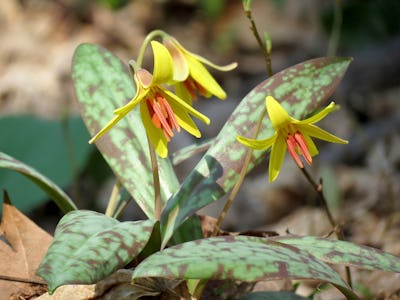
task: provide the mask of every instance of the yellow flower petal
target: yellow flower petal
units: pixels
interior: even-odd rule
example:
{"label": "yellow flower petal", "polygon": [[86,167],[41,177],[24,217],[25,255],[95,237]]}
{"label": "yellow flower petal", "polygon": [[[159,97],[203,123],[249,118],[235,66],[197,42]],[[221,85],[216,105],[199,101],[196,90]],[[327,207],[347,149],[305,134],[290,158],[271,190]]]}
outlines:
{"label": "yellow flower petal", "polygon": [[222,87],[218,84],[214,78],[208,71],[198,60],[191,56],[186,56],[189,67],[190,72],[190,76],[202,86],[206,90],[211,94],[215,96],[220,99],[226,99],[226,94]]}
{"label": "yellow flower petal", "polygon": [[324,130],[314,125],[308,124],[297,124],[296,126],[303,134],[323,140],[334,143],[348,144],[348,141],[342,139],[332,134],[331,134]]}
{"label": "yellow flower petal", "polygon": [[95,142],[101,137],[108,131],[126,115],[127,114],[120,114],[115,116],[114,116],[112,120],[107,123],[96,135],[89,140],[89,144],[91,144]]}
{"label": "yellow flower petal", "polygon": [[309,135],[302,133],[303,136],[306,141],[308,148],[309,152],[312,157],[318,154],[319,152],[315,144]]}
{"label": "yellow flower petal", "polygon": [[242,144],[250,148],[258,150],[265,150],[272,146],[276,139],[277,135],[276,133],[275,135],[270,138],[261,140],[251,139],[245,137],[239,136],[237,136],[237,141],[238,141]]}
{"label": "yellow flower petal", "polygon": [[170,37],[163,39],[163,43],[171,54],[173,60],[174,72],[173,79],[176,81],[180,82],[185,80],[189,75],[189,67],[186,61],[184,54],[181,50],[177,45],[177,41],[174,39]]}
{"label": "yellow flower petal", "polygon": [[201,137],[201,133],[196,125],[187,112],[179,106],[172,102],[171,101],[171,106],[174,112],[174,113],[179,125],[185,130],[192,135],[198,138],[199,138]]}
{"label": "yellow flower petal", "polygon": [[182,82],[177,82],[174,86],[175,90],[175,94],[181,99],[182,99],[190,105],[192,106],[192,97],[188,90],[183,84]]}
{"label": "yellow flower petal", "polygon": [[272,147],[270,158],[269,167],[269,182],[271,182],[275,180],[278,176],[285,156],[287,147],[285,139],[282,136],[278,135]]}
{"label": "yellow flower petal", "polygon": [[176,95],[165,89],[165,90],[160,91],[170,104],[172,107],[172,105],[179,106],[186,111],[191,115],[197,118],[203,122],[208,125],[210,124],[210,119],[193,108],[192,106],[188,104],[183,100],[177,97]]}
{"label": "yellow flower petal", "polygon": [[171,56],[167,48],[162,44],[156,41],[152,41],[151,44],[153,50],[154,58],[154,63],[153,76],[152,80],[151,85],[158,85],[173,81],[173,61]]}
{"label": "yellow flower petal", "polygon": [[266,99],[266,105],[269,117],[275,130],[278,130],[283,127],[292,122],[292,119],[283,107],[271,96],[267,96]]}
{"label": "yellow flower petal", "polygon": [[219,71],[223,71],[225,72],[230,71],[234,69],[238,66],[237,62],[234,62],[227,65],[221,66],[222,65],[217,65],[211,62],[203,57],[193,53],[190,54],[202,63],[211,67]]}
{"label": "yellow flower petal", "polygon": [[177,48],[187,56],[191,56],[202,63],[220,71],[228,71],[232,70],[237,67],[237,63],[236,62],[223,66],[217,65],[213,63],[201,56],[196,54],[189,51],[185,48],[175,39],[171,37],[167,39],[172,43],[175,44],[176,48]]}
{"label": "yellow flower petal", "polygon": [[161,129],[155,127],[153,123],[149,114],[148,109],[146,104],[142,102],[140,106],[140,109],[142,121],[146,131],[147,135],[155,149],[157,153],[161,158],[165,158],[168,154],[167,141]]}
{"label": "yellow flower petal", "polygon": [[329,105],[319,112],[304,120],[298,121],[296,119],[295,123],[298,124],[313,124],[319,121],[324,118],[329,114],[334,111],[335,111],[340,108],[334,104],[336,103],[332,102]]}

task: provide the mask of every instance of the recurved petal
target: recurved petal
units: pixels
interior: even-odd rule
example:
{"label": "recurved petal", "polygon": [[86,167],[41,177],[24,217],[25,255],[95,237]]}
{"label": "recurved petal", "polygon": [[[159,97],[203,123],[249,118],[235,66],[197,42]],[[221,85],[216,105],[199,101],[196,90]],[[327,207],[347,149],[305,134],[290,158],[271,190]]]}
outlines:
{"label": "recurved petal", "polygon": [[272,146],[275,141],[277,137],[277,134],[273,134],[275,135],[271,137],[266,139],[261,140],[251,139],[245,137],[239,136],[237,136],[237,140],[242,144],[250,148],[258,150],[265,150]]}
{"label": "recurved petal", "polygon": [[269,117],[275,130],[277,130],[293,121],[293,118],[291,118],[284,108],[281,106],[279,102],[275,100],[272,96],[267,96],[266,99],[266,105]]}
{"label": "recurved petal", "polygon": [[135,108],[137,104],[141,102],[147,96],[149,91],[148,89],[144,89],[140,87],[139,87],[136,95],[133,99],[123,106],[114,110],[114,114],[121,114],[126,115],[127,113]]}
{"label": "recurved petal", "polygon": [[167,143],[168,143],[161,129],[154,127],[154,125],[151,120],[151,118],[149,114],[148,109],[145,103],[141,103],[140,108],[141,116],[147,135],[155,149],[158,155],[162,158],[163,158],[167,157],[168,153]]}
{"label": "recurved petal", "polygon": [[127,114],[125,112],[124,114],[120,114],[116,115],[91,139],[89,140],[89,144],[91,144],[95,142],[101,137],[108,131],[117,123]]}
{"label": "recurved petal", "polygon": [[306,134],[302,133],[303,136],[306,141],[309,152],[312,157],[318,154],[319,152],[315,144],[311,138],[311,137]]}
{"label": "recurved petal", "polygon": [[213,68],[222,71],[228,71],[232,70],[237,67],[237,63],[236,62],[223,66],[217,65],[213,63],[201,56],[196,54],[189,51],[180,44],[175,38],[169,37],[164,40],[168,39],[171,44],[174,44],[174,46],[187,56],[191,56],[195,59],[200,61],[200,62]]}
{"label": "recurved petal", "polygon": [[273,182],[278,176],[285,156],[287,147],[285,139],[281,136],[278,135],[275,142],[272,147],[269,164],[269,182]]}
{"label": "recurved petal", "polygon": [[196,59],[192,56],[186,56],[187,61],[189,65],[190,75],[194,80],[198,82],[201,86],[211,94],[215,96],[220,99],[226,99],[226,93],[213,77],[203,65],[203,64]]}
{"label": "recurved petal", "polygon": [[304,120],[298,121],[296,119],[295,123],[300,124],[313,124],[321,120],[327,116],[329,114],[334,111],[339,109],[339,106],[335,105],[334,101],[333,103],[332,101],[329,105],[319,112],[308,118]]}
{"label": "recurved petal", "polygon": [[196,125],[187,112],[178,105],[176,105],[176,103],[171,102],[171,107],[173,110],[178,123],[182,128],[192,135],[198,138],[202,137],[201,136],[201,133]]}
{"label": "recurved petal", "polygon": [[173,61],[171,56],[167,48],[162,44],[156,41],[152,41],[151,44],[153,50],[154,58],[154,63],[153,76],[152,80],[151,85],[158,85],[170,82],[173,80]]}
{"label": "recurved petal", "polygon": [[227,72],[225,71],[230,71],[236,68],[238,64],[236,63],[238,62],[229,63],[231,64],[220,66],[222,65],[217,65],[213,63],[205,58],[199,55],[192,53],[189,52],[192,56],[202,63],[211,67],[217,70]]}
{"label": "recurved petal", "polygon": [[183,84],[182,82],[177,82],[177,83],[173,85],[175,90],[175,94],[181,99],[188,103],[191,107],[192,105],[192,97],[188,90]]}
{"label": "recurved petal", "polygon": [[181,99],[171,92],[165,89],[160,90],[160,91],[170,104],[170,105],[175,107],[178,106],[182,109],[186,111],[191,115],[197,118],[203,122],[208,125],[210,124],[210,120],[209,118],[193,108],[193,107]]}
{"label": "recurved petal", "polygon": [[349,142],[336,136],[314,125],[308,124],[297,124],[296,126],[304,135],[308,135],[322,140],[330,142],[335,143],[347,144]]}
{"label": "recurved petal", "polygon": [[180,47],[177,46],[177,41],[170,37],[166,37],[168,38],[163,39],[163,43],[170,53],[172,57],[173,61],[174,72],[173,79],[180,82],[185,80],[189,75],[189,67],[186,60],[185,56]]}

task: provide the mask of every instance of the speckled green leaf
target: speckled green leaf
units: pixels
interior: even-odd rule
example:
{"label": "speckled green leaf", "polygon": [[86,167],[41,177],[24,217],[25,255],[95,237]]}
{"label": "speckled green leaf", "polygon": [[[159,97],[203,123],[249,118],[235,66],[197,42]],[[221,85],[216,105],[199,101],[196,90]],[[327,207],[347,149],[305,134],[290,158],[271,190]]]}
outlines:
{"label": "speckled green leaf", "polygon": [[309,299],[290,292],[284,291],[269,291],[265,292],[254,292],[246,295],[238,299],[241,300],[305,300]]}
{"label": "speckled green leaf", "polygon": [[277,237],[272,239],[279,242],[294,246],[297,248],[309,251],[317,258],[323,261],[334,264],[342,264],[355,267],[372,270],[377,269],[390,272],[400,273],[400,257],[384,252],[374,248],[363,246],[348,242],[309,236],[302,237],[290,236],[285,237]]}
{"label": "speckled green leaf", "polygon": [[138,265],[133,272],[133,279],[143,277],[162,277],[184,279],[216,279],[223,280],[228,279],[244,281],[253,281],[283,279],[287,278],[316,279],[332,283],[344,289],[348,288],[347,284],[340,277],[330,266],[318,260],[309,252],[264,238],[244,236],[224,236],[192,241],[178,245],[153,254]]}
{"label": "speckled green leaf", "polygon": [[[351,61],[349,58],[332,58],[313,59],[291,67],[280,72],[258,85],[245,97],[226,123],[205,155],[183,183],[180,190],[168,201],[167,206],[162,215],[161,225],[165,244],[178,226],[189,216],[201,208],[218,199],[232,188],[238,178],[244,159],[247,148],[236,141],[237,135],[252,137],[255,130],[257,121],[265,105],[265,95],[272,95],[281,103],[292,116],[299,119],[321,107],[333,93],[341,80]],[[264,122],[258,138],[265,138],[271,136],[273,132],[270,122]],[[254,151],[250,171],[261,159],[264,152]]]}
{"label": "speckled green leaf", "polygon": [[64,213],[77,209],[76,205],[74,203],[64,191],[60,188],[53,182],[49,179],[31,167],[4,153],[0,152],[0,168],[6,168],[18,172],[31,180],[47,194],[59,207]]}
{"label": "speckled green leaf", "polygon": [[[82,44],[75,51],[72,68],[74,85],[82,116],[91,135],[97,133],[113,116],[113,111],[133,98],[135,94],[135,88],[126,66],[110,52],[99,46],[91,44]],[[97,146],[107,162],[123,185],[133,197],[149,218],[154,218],[154,200],[153,181],[146,135],[143,127],[138,109],[135,109],[115,126],[96,143]],[[164,202],[176,191],[179,185],[177,179],[168,159],[160,159],[159,163],[160,169],[160,181],[162,193],[162,198]]]}
{"label": "speckled green leaf", "polygon": [[46,280],[50,292],[52,292],[61,285],[70,284],[89,284],[94,283],[104,278],[125,265],[138,255],[147,243],[150,238],[155,222],[151,220],[131,222],[120,222],[115,219],[96,212],[79,210],[71,212],[64,216],[59,223],[56,229],[53,241],[45,257],[38,268],[37,274]]}

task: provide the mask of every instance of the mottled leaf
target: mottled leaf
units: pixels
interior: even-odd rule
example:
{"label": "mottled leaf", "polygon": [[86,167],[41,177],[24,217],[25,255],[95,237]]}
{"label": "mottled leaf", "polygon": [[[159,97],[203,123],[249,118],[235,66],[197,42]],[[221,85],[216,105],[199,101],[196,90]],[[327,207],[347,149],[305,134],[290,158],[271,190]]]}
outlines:
{"label": "mottled leaf", "polygon": [[73,210],[77,209],[76,205],[73,202],[66,193],[53,182],[49,179],[31,167],[4,153],[0,152],[0,167],[9,169],[17,172],[25,176],[33,182],[45,192],[46,192],[51,199],[57,204],[62,211],[66,213]]}
{"label": "mottled leaf", "polygon": [[143,277],[161,277],[185,279],[214,279],[223,280],[228,279],[244,281],[253,281],[283,279],[288,278],[316,279],[332,283],[344,289],[349,287],[330,266],[318,260],[308,252],[295,247],[276,242],[269,239],[245,236],[224,236],[192,241],[171,247],[152,255],[140,263],[133,272],[133,279]]}
{"label": "mottled leaf", "polygon": [[89,284],[94,283],[104,278],[112,273],[116,270],[124,266],[140,253],[147,243],[153,230],[154,221],[150,220],[131,222],[120,222],[115,219],[96,212],[79,210],[71,212],[64,216],[61,220],[56,229],[53,241],[44,259],[38,269],[37,274],[47,281],[50,292],[53,292],[58,286],[68,284]]}
{"label": "mottled leaf", "polygon": [[[135,96],[135,88],[128,72],[127,66],[110,52],[99,46],[91,44],[82,44],[75,51],[72,70],[75,89],[82,116],[91,135],[95,134],[112,119],[114,110],[124,105]],[[96,144],[103,156],[118,178],[149,218],[154,218],[154,196],[152,170],[148,153],[148,143],[138,109],[135,109],[129,114],[100,139]],[[178,182],[175,174],[168,159],[159,159],[162,198],[164,202],[178,189]]]}
{"label": "mottled leaf", "polygon": [[[162,215],[161,225],[165,244],[178,226],[188,217],[201,208],[218,199],[230,190],[237,181],[246,154],[247,148],[236,141],[237,135],[252,137],[256,128],[256,124],[265,106],[265,95],[273,95],[293,117],[300,119],[321,107],[336,89],[351,61],[349,58],[331,58],[313,59],[291,67],[280,72],[258,85],[245,97],[224,126],[207,152],[183,183],[179,191],[168,201],[167,206]],[[272,135],[273,131],[270,122],[264,122],[258,138],[265,138]],[[248,170],[252,169],[263,157],[263,152],[254,150],[252,162]]]}
{"label": "mottled leaf", "polygon": [[306,300],[310,298],[305,298],[296,294],[290,292],[284,291],[269,291],[265,292],[254,292],[246,295],[238,299],[241,300]]}
{"label": "mottled leaf", "polygon": [[309,236],[300,237],[292,236],[278,237],[272,239],[279,242],[294,246],[297,248],[311,252],[314,256],[323,261],[334,264],[342,264],[355,267],[372,270],[378,269],[384,271],[400,273],[400,257],[387,253],[377,249],[365,246],[361,246],[353,243],[342,241]]}

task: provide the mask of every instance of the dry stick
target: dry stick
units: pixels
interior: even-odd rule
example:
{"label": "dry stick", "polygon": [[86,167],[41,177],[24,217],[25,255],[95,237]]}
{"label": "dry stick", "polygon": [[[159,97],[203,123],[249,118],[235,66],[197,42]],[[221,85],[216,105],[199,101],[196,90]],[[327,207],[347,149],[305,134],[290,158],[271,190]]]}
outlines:
{"label": "dry stick", "polygon": [[[334,219],[330,210],[326,199],[323,193],[323,190],[322,179],[319,184],[313,179],[307,170],[303,167],[304,168],[300,168],[300,169],[306,178],[313,187],[323,205],[329,221],[336,235],[339,240],[344,240],[344,236],[341,227],[337,225]],[[352,289],[352,281],[350,269],[347,265],[345,268],[347,282]]]}
{"label": "dry stick", "polygon": [[155,220],[159,221],[160,220],[161,212],[161,200],[160,185],[159,172],[157,158],[154,147],[151,142],[148,136],[147,137],[148,143],[151,162],[153,176],[154,186],[154,190],[155,212]]}
{"label": "dry stick", "polygon": [[272,67],[270,54],[266,47],[265,46],[259,34],[256,26],[254,21],[252,17],[251,10],[245,10],[246,16],[249,20],[251,25],[250,28],[252,31],[257,41],[259,46],[263,52],[266,64],[267,72],[268,76],[272,76],[273,72],[272,71]]}
{"label": "dry stick", "polygon": [[[217,220],[213,231],[211,236],[217,236],[220,226],[224,219],[238,192],[245,178],[247,171],[249,165],[253,154],[253,149],[249,148],[247,152],[243,166],[240,172],[238,180],[232,190],[229,197],[226,202]],[[271,62],[270,53],[264,45],[261,39],[257,29],[254,21],[252,17],[251,10],[245,10],[246,16],[249,20],[251,25],[250,28],[258,43],[264,55],[266,63],[266,70],[269,77],[272,76],[272,67]],[[266,107],[264,106],[263,110],[257,123],[255,131],[253,138],[256,139],[259,133],[264,117],[266,113]]]}
{"label": "dry stick", "polygon": [[0,276],[0,280],[10,281],[17,282],[33,284],[43,285],[47,285],[48,284],[42,281],[30,279],[20,278],[11,276],[1,275]]}
{"label": "dry stick", "polygon": [[[246,155],[244,164],[242,168],[240,173],[239,178],[232,190],[229,197],[226,202],[216,222],[213,232],[211,236],[216,236],[218,233],[220,226],[224,219],[240,188],[245,178],[249,164],[251,160],[253,152],[253,149],[249,148]],[[261,124],[262,126],[262,121],[265,115],[266,111],[265,106],[257,124],[255,133],[253,138],[256,139],[260,130]]]}

